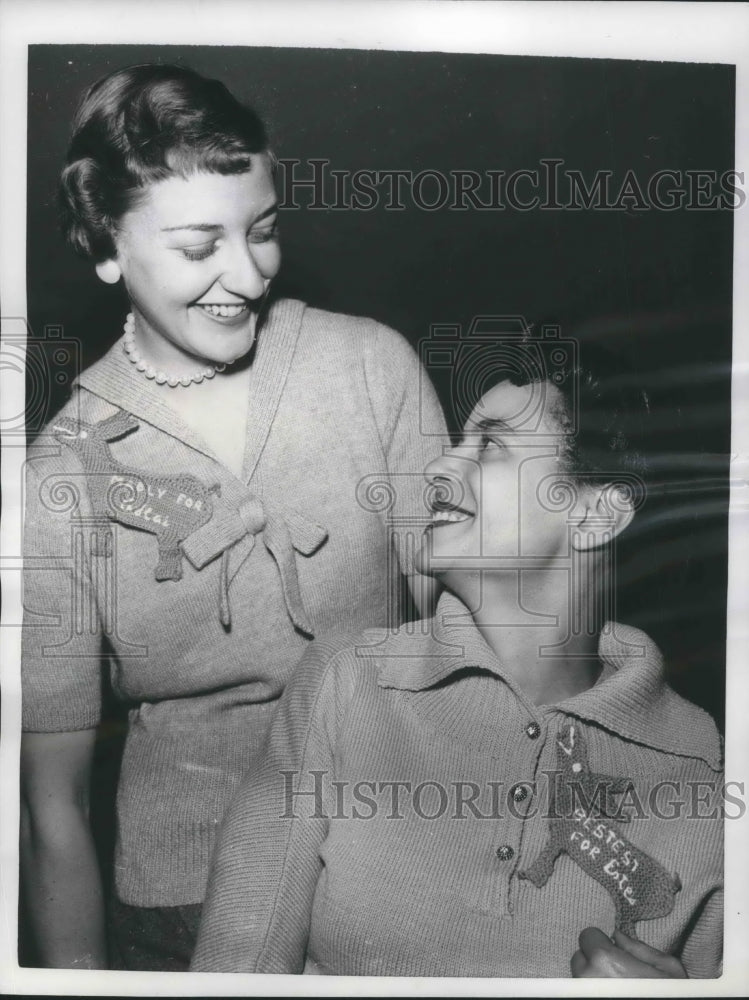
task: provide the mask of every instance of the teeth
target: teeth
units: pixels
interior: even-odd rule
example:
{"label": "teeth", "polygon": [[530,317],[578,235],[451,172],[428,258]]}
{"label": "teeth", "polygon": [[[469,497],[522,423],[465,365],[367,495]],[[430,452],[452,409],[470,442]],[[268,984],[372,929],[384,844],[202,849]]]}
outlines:
{"label": "teeth", "polygon": [[469,514],[451,510],[439,510],[432,513],[432,523],[445,522],[457,522],[467,520],[470,516]]}
{"label": "teeth", "polygon": [[200,308],[214,316],[231,317],[238,317],[247,307],[244,305],[207,304],[206,304],[201,304]]}

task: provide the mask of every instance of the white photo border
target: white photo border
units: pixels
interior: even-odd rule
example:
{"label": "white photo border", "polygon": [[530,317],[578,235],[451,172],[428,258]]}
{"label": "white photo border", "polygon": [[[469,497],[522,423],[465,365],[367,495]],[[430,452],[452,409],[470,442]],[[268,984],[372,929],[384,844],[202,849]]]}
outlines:
{"label": "white photo border", "polygon": [[[370,0],[354,3],[341,0],[98,0],[0,0],[0,217],[0,300],[3,317],[26,317],[26,149],[27,58],[29,44],[236,45],[239,38],[253,46],[458,52],[733,64],[736,68],[736,170],[749,170],[749,5],[728,3],[483,2],[439,0]],[[3,446],[2,477],[4,508],[0,541],[3,575],[2,646],[2,742],[0,746],[0,991],[7,994],[191,996],[271,995],[602,996],[601,982],[574,980],[348,978],[71,971],[19,968],[17,963],[18,823],[18,768],[20,713],[20,526],[20,478],[24,448]],[[726,774],[733,781],[744,782],[749,760],[749,684],[746,674],[749,578],[749,261],[749,204],[735,211],[734,262],[731,490],[727,651]],[[725,971],[722,979],[693,981],[647,980],[638,992],[647,996],[744,996],[749,986],[749,867],[746,862],[748,816],[726,823],[726,894]],[[0,419],[23,410],[24,373],[3,370]],[[631,996],[638,991],[633,981],[607,981],[605,996]]]}

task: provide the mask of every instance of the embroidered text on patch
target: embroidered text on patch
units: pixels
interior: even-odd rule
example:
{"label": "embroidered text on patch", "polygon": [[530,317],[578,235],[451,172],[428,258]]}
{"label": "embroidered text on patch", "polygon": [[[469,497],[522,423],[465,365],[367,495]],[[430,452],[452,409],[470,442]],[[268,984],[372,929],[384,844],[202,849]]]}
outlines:
{"label": "embroidered text on patch", "polygon": [[89,492],[95,513],[156,535],[158,546],[158,562],[155,569],[155,580],[179,580],[182,576],[181,541],[210,520],[213,510],[210,494],[219,492],[218,484],[208,489],[196,478],[188,474],[169,476],[152,475],[123,465],[112,457],[108,444],[137,428],[138,422],[128,413],[122,411],[93,425],[62,418],[54,425],[55,436],[75,451],[85,468],[89,482]]}
{"label": "embroidered text on patch", "polygon": [[[635,922],[667,915],[673,908],[676,894],[681,888],[681,882],[650,856],[630,842],[610,819],[609,793],[625,792],[631,784],[628,780],[589,772],[583,733],[575,724],[570,724],[564,739],[557,739],[557,753],[561,772],[560,779],[552,791],[550,806],[550,834],[548,844],[531,866],[518,874],[540,888],[547,882],[561,853],[566,853],[586,872],[604,886],[612,897],[616,912],[616,927],[631,936],[635,935]],[[628,816],[617,816],[619,822],[628,822]],[[598,802],[600,807],[597,813],[593,810]]]}

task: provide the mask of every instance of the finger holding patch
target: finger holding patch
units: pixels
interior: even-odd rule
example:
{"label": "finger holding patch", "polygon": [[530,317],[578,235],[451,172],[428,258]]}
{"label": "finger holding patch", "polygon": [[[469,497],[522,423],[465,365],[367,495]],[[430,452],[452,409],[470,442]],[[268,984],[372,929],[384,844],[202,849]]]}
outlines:
{"label": "finger holding patch", "polygon": [[672,956],[651,947],[616,930],[613,941],[600,928],[588,927],[582,931],[579,937],[580,948],[572,957],[570,964],[571,973],[574,978],[687,978],[681,963]]}

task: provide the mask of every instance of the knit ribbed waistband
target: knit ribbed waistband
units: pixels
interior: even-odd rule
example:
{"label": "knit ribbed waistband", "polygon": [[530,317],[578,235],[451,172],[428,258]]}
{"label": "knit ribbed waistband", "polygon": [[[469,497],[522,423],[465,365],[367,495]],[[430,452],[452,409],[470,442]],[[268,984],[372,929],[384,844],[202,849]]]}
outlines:
{"label": "knit ribbed waistband", "polygon": [[156,725],[134,712],[123,756],[117,800],[117,842],[115,852],[115,884],[119,898],[127,904],[147,907],[184,905],[203,901],[212,853],[223,815],[245,772],[254,764],[268,728],[276,701],[245,705],[213,713],[202,719],[190,718],[183,727],[173,721]]}

